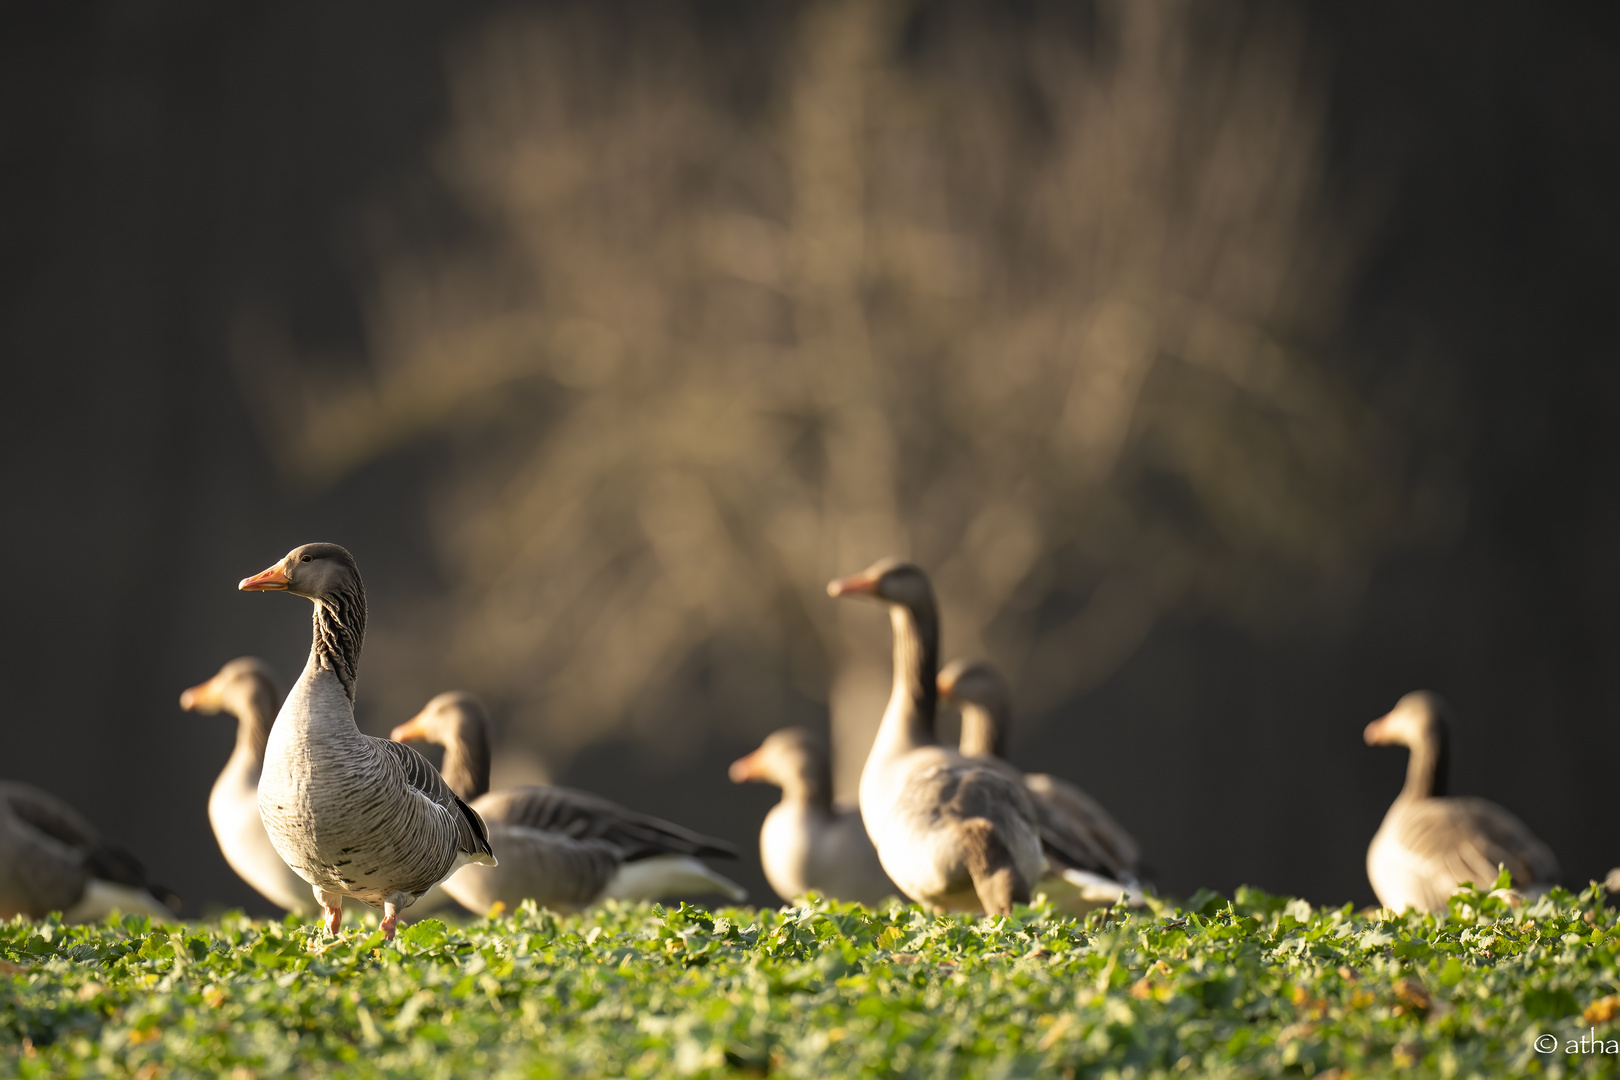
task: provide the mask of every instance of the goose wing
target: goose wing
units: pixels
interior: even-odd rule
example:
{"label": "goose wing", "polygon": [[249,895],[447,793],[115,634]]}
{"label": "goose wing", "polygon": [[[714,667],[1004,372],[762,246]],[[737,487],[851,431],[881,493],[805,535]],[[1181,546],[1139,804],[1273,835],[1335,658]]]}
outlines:
{"label": "goose wing", "polygon": [[1040,818],[1043,845],[1074,869],[1101,871],[1110,876],[1135,877],[1140,859],[1140,850],[1134,839],[1099,803],[1072,783],[1046,774],[1025,774],[1024,780]]}
{"label": "goose wing", "polygon": [[67,909],[81,897],[87,877],[140,889],[162,900],[173,911],[179,903],[169,890],[153,882],[139,859],[127,849],[104,839],[92,825],[67,803],[32,785],[9,782],[0,785],[0,802],[13,820],[13,865],[23,887],[46,905],[42,910]]}
{"label": "goose wing", "polygon": [[605,798],[577,790],[549,785],[535,785],[490,792],[477,800],[479,810],[491,819],[582,840],[602,840],[618,848],[626,862],[665,854],[737,857],[737,848],[723,840],[700,834],[664,820],[629,810]]}
{"label": "goose wing", "polygon": [[445,892],[474,914],[485,914],[497,901],[515,909],[526,898],[557,910],[578,910],[598,900],[620,866],[619,852],[606,842],[577,840],[490,818],[488,824],[493,846],[499,851],[499,866],[467,866],[443,883]]}
{"label": "goose wing", "polygon": [[67,910],[82,896],[85,884],[83,820],[63,805],[64,816],[55,812],[58,807],[32,797],[44,793],[9,783],[0,790],[0,807],[8,820],[4,824],[4,867],[0,869],[0,915],[8,917],[18,913],[36,917],[52,910]]}
{"label": "goose wing", "polygon": [[1450,878],[1446,893],[1466,880],[1486,889],[1496,880],[1499,865],[1507,867],[1517,887],[1552,883],[1560,876],[1559,865],[1552,851],[1515,816],[1497,804],[1479,798],[1430,798],[1411,803],[1394,820],[1394,839],[1435,879]]}
{"label": "goose wing", "polygon": [[408,786],[451,813],[457,824],[457,850],[477,860],[479,856],[485,856],[493,863],[494,857],[485,823],[476,811],[456,795],[431,763],[410,747],[404,744],[368,736],[371,743],[398,765]]}

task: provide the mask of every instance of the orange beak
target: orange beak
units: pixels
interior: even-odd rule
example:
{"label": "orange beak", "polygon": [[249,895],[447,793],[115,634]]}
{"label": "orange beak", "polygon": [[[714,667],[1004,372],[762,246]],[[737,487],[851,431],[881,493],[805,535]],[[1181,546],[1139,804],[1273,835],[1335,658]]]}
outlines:
{"label": "orange beak", "polygon": [[190,712],[195,710],[201,704],[201,700],[211,687],[213,680],[211,679],[201,684],[188,688],[181,693],[179,703],[182,710]]}
{"label": "orange beak", "polygon": [[285,590],[291,585],[281,563],[279,563],[251,577],[243,579],[238,586],[240,591],[262,591]]}
{"label": "orange beak", "polygon": [[1384,725],[1389,716],[1385,716],[1369,723],[1364,730],[1364,741],[1367,746],[1386,744]]}
{"label": "orange beak", "polygon": [[941,671],[937,677],[936,686],[939,696],[948,700],[952,698],[956,679],[954,671]]}
{"label": "orange beak", "polygon": [[416,741],[427,741],[427,734],[423,715],[419,713],[414,717],[392,729],[389,738],[393,741],[399,742]]}
{"label": "orange beak", "polygon": [[878,577],[863,573],[840,579],[835,579],[828,584],[827,589],[829,597],[839,597],[847,595],[876,595]]}
{"label": "orange beak", "polygon": [[735,785],[758,780],[762,778],[760,769],[759,752],[756,750],[732,763],[729,768],[729,778]]}

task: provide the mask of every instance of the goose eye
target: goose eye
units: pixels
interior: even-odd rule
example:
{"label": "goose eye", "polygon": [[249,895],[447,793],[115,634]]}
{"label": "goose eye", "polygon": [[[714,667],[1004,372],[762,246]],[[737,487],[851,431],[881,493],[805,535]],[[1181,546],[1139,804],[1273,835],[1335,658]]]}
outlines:
{"label": "goose eye", "polygon": [[306,554],[301,557],[300,562],[312,562],[312,556]]}

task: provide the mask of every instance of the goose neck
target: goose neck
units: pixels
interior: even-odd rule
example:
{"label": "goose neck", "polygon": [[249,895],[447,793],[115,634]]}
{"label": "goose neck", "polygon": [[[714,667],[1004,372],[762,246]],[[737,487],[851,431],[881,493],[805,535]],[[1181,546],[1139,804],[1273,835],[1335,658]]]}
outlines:
{"label": "goose neck", "polygon": [[978,703],[962,702],[960,706],[961,718],[960,751],[964,757],[995,757],[1002,758],[1006,757],[1007,725],[1003,716],[999,716],[997,710]]}
{"label": "goose neck", "polygon": [[822,762],[819,769],[811,768],[784,776],[781,783],[782,803],[790,805],[801,806],[814,811],[830,812],[833,803],[832,794],[833,788],[829,764]]}
{"label": "goose neck", "polygon": [[317,666],[331,671],[337,676],[352,706],[354,701],[359,659],[365,633],[366,611],[364,592],[357,584],[353,593],[335,592],[314,600],[312,660]]}
{"label": "goose neck", "polygon": [[441,776],[462,801],[470,802],[489,791],[491,758],[487,734],[480,723],[464,724],[445,744]]}
{"label": "goose neck", "polygon": [[1407,801],[1433,797],[1443,797],[1448,793],[1450,748],[1449,732],[1442,720],[1431,725],[1422,738],[1411,746],[1407,774],[1400,798]]}
{"label": "goose neck", "polygon": [[931,606],[912,607],[898,603],[890,608],[893,633],[893,689],[883,722],[891,738],[898,736],[911,745],[925,745],[935,741],[935,719],[937,703],[936,677],[938,664],[938,619]]}
{"label": "goose neck", "polygon": [[257,682],[247,698],[236,711],[238,723],[235,755],[244,758],[254,765],[262,765],[271,730],[277,711],[274,691],[267,685]]}

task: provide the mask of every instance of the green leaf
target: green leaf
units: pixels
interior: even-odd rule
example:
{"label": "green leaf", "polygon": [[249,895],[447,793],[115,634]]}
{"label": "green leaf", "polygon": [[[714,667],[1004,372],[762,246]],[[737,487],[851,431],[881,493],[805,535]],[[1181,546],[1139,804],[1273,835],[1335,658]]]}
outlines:
{"label": "green leaf", "polygon": [[397,937],[415,950],[425,951],[437,948],[449,940],[446,925],[438,919],[428,918],[413,924],[398,932]]}
{"label": "green leaf", "polygon": [[1245,887],[1229,905],[1209,890],[1194,898],[1205,912],[1168,917],[1120,908],[1078,919],[1046,906],[995,919],[897,906],[880,913],[824,900],[787,911],[734,909],[715,919],[699,909],[611,903],[573,917],[523,909],[493,918],[433,919],[401,928],[396,950],[376,930],[330,939],[313,927],[228,916],[151,931],[150,924],[71,927],[50,921],[0,923],[5,994],[0,1001],[0,1075],[90,1076],[157,1063],[176,1075],[229,1075],[241,1067],[263,1075],[445,1076],[720,1075],[749,1070],[844,1078],[867,1075],[1173,1075],[1179,1071],[1251,1077],[1340,1066],[1355,1075],[1386,1075],[1392,1046],[1427,1047],[1420,1070],[1467,1077],[1524,1074],[1527,1031],[1613,1023],[1613,980],[1620,954],[1618,915],[1596,896],[1555,894],[1519,910],[1493,900],[1458,918],[1321,908]]}

